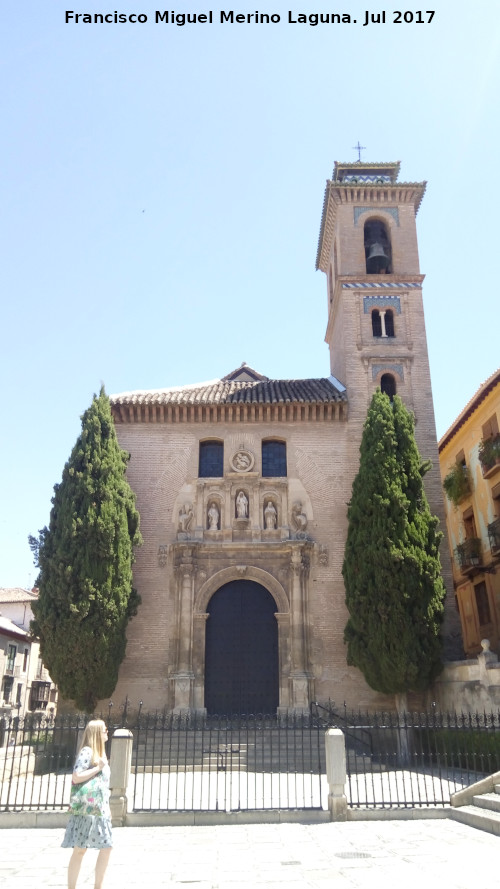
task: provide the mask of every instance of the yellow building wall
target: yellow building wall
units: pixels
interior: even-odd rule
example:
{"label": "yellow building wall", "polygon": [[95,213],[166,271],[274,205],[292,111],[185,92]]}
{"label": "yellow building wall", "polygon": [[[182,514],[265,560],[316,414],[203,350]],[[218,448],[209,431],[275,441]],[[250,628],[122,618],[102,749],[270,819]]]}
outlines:
{"label": "yellow building wall", "polygon": [[[441,479],[445,478],[454,465],[464,457],[471,481],[471,492],[457,504],[452,503],[443,491],[455,591],[461,620],[465,651],[468,656],[476,656],[481,650],[481,639],[490,639],[491,650],[499,652],[500,626],[500,461],[485,472],[478,456],[480,443],[495,424],[500,430],[500,372],[493,388],[484,383],[473,400],[442,439],[439,446]],[[475,536],[477,543],[469,550],[469,541]],[[462,550],[462,559],[457,551],[465,543],[466,548]],[[468,559],[471,551],[478,555]]]}

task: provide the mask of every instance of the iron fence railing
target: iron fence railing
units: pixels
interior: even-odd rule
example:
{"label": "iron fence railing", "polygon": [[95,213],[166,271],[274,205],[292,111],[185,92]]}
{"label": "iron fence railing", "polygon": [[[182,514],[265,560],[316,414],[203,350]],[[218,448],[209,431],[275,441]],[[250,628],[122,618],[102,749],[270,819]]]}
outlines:
{"label": "iron fence railing", "polygon": [[497,518],[487,526],[489,541],[492,552],[497,552],[500,548],[500,518]]}
{"label": "iron fence railing", "polygon": [[68,804],[71,781],[71,773],[78,741],[79,721],[74,719],[53,718],[35,715],[22,718],[11,716],[0,717],[0,811],[30,809],[59,809]]}
{"label": "iron fence railing", "polygon": [[140,713],[134,728],[132,803],[135,811],[165,810],[186,811],[228,811],[274,809],[319,809],[325,807],[327,799],[324,730],[312,716],[223,716],[148,714]]}
{"label": "iron fence railing", "polygon": [[[73,714],[58,716],[31,712],[24,717],[8,714],[0,715],[0,811],[37,810],[65,810],[69,803],[72,770],[78,748],[86,722],[90,718]],[[112,727],[109,714],[105,721]],[[109,755],[111,744],[109,740],[107,749]]]}
{"label": "iron fence railing", "polygon": [[466,540],[455,548],[455,554],[458,565],[462,571],[479,566],[482,561],[482,543],[481,538],[473,537]]}
{"label": "iron fence railing", "polygon": [[[449,805],[451,794],[500,768],[500,712],[486,714],[398,713],[356,713],[327,702],[312,704],[309,715],[208,716],[190,713],[179,714],[134,712],[127,706],[113,720],[111,707],[105,719],[111,729],[122,726],[130,728],[133,738],[132,766],[127,793],[130,809],[137,811],[229,811],[275,809],[327,809],[328,799],[324,733],[330,726],[342,729],[346,746],[346,795],[350,808],[401,808]],[[0,810],[66,810],[69,800],[72,767],[86,718],[77,716],[53,717],[35,714],[22,719],[11,716],[0,717]]]}
{"label": "iron fence railing", "polygon": [[347,780],[346,793],[349,807],[384,808],[438,806],[449,805],[453,793],[489,774],[500,770],[500,711],[489,713],[442,713],[435,711],[420,713],[365,713],[349,711],[328,702],[322,705],[314,704],[313,708],[325,725],[341,728],[345,735]]}

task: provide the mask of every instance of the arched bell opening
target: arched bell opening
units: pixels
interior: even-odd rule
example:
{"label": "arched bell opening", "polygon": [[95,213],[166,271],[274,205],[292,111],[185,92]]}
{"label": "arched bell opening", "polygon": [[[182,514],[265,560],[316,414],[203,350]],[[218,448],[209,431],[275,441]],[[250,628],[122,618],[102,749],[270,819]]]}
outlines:
{"label": "arched bell opening", "polygon": [[364,243],[367,274],[388,274],[392,272],[392,254],[390,238],[385,224],[381,220],[371,219],[365,223],[364,230]]}
{"label": "arched bell opening", "polygon": [[397,393],[395,377],[391,374],[387,373],[384,373],[381,378],[380,383],[380,387],[382,392],[388,395],[391,401]]}

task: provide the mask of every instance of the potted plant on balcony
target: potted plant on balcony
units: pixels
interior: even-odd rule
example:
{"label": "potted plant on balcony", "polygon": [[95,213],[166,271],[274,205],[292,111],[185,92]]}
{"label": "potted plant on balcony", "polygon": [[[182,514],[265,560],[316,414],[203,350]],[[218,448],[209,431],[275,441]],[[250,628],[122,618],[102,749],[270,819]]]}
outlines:
{"label": "potted plant on balcony", "polygon": [[482,465],[483,471],[488,471],[491,467],[497,463],[500,463],[500,433],[482,440],[479,445],[478,454],[479,459]]}
{"label": "potted plant on balcony", "polygon": [[464,463],[455,463],[443,481],[443,488],[449,500],[456,506],[468,495],[471,493],[471,479],[469,471],[467,467]]}

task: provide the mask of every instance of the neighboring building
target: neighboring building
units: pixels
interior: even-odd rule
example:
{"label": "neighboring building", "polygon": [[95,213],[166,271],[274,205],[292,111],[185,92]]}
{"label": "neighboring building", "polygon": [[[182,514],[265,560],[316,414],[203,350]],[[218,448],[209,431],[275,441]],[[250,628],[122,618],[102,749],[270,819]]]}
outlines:
{"label": "neighboring building", "polygon": [[467,655],[474,656],[481,652],[481,640],[489,639],[492,650],[500,652],[500,472],[500,370],[497,370],[478,390],[439,442],[440,467],[446,494],[445,498],[447,529],[453,564],[453,578],[463,631],[464,647]]}
{"label": "neighboring building", "polygon": [[32,603],[37,597],[37,591],[18,588],[0,589],[0,674],[1,678],[0,701],[0,711],[5,714],[11,711],[23,717],[29,711],[55,711],[57,704],[57,690],[42,662],[38,640],[30,638],[29,629],[33,614],[31,608]]}
{"label": "neighboring building", "polygon": [[[200,385],[125,393],[111,397],[119,444],[132,454],[127,474],[137,497],[144,544],[137,554],[134,580],[143,602],[127,630],[128,644],[114,700],[143,701],[145,707],[216,712],[305,711],[314,698],[363,707],[392,706],[394,701],[370,690],[359,671],[347,665],[343,633],[348,616],[341,570],[347,529],[347,505],[359,463],[359,445],[371,396],[378,385],[390,395],[397,392],[417,417],[416,437],[421,452],[435,467],[425,478],[432,511],[444,518],[426,340],[415,219],[426,184],[398,182],[399,163],[358,163],[335,164],[333,179],[327,182],[316,266],[326,273],[328,321],[326,335],[331,357],[330,376],[320,379],[272,380],[244,364],[220,379]],[[449,657],[461,652],[459,623],[454,604],[450,567],[445,543],[443,573],[448,589],[445,629]],[[280,348],[279,331],[262,330],[274,348]]]}

